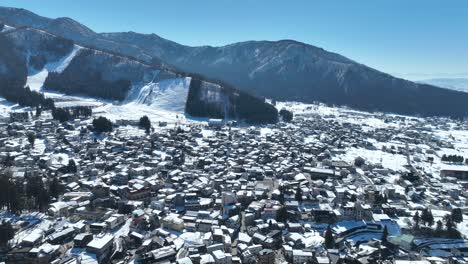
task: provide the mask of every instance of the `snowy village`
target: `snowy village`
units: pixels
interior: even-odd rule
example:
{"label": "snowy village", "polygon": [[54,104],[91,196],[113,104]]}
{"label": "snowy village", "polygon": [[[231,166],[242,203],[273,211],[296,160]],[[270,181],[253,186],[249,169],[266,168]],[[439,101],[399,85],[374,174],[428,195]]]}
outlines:
{"label": "snowy village", "polygon": [[[465,162],[468,144],[467,122],[436,118],[420,118],[360,112],[344,108],[333,108],[322,105],[283,103],[280,107],[291,109],[295,117],[273,125],[251,126],[220,120],[172,122],[152,121],[146,117],[135,120],[110,120],[100,117],[79,117],[62,123],[52,117],[49,112],[20,114],[13,112],[2,120],[0,136],[2,224],[0,237],[6,263],[288,263],[464,263],[468,248],[468,218],[466,214],[468,167]],[[97,133],[100,118],[108,120],[112,127]]]}
{"label": "snowy village", "polygon": [[236,0],[110,1],[2,0],[0,8],[0,264],[435,264],[468,264],[468,71],[468,37],[466,33],[468,1],[402,0],[318,1]]}

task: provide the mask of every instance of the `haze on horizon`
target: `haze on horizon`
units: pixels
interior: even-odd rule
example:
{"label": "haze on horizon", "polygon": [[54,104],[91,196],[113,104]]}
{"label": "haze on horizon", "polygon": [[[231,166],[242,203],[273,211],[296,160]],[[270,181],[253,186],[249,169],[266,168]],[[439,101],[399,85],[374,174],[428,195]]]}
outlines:
{"label": "haze on horizon", "polygon": [[27,9],[40,15],[54,18],[68,16],[98,32],[133,31],[143,33],[154,33],[168,39],[182,44],[194,46],[207,45],[217,46],[249,40],[267,40],[294,39],[338,53],[384,72],[412,80],[436,78],[468,78],[468,34],[465,34],[468,23],[468,2],[461,0],[454,0],[449,3],[435,0],[421,0],[407,1],[403,0],[381,1],[364,0],[359,2],[337,1],[312,1],[302,0],[291,3],[274,0],[245,0],[241,1],[227,0],[208,0],[200,2],[176,0],[172,1],[156,1],[146,0],[120,1],[100,0],[65,1],[3,0],[0,5]]}

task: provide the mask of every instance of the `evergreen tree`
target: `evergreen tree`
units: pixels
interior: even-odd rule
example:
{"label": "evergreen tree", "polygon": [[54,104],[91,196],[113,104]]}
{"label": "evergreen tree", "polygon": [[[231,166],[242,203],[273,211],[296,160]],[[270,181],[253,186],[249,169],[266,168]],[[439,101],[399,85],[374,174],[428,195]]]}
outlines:
{"label": "evergreen tree", "polygon": [[50,196],[48,190],[43,187],[42,187],[39,192],[39,197],[38,195],[37,202],[38,208],[40,211],[44,211],[46,209],[50,202]]}
{"label": "evergreen tree", "polygon": [[330,225],[329,225],[325,233],[325,245],[327,249],[331,249],[334,248],[335,243],[332,231]]}
{"label": "evergreen tree", "polygon": [[14,157],[11,156],[10,152],[7,152],[6,156],[3,161],[3,165],[6,167],[11,167],[13,165]]}
{"label": "evergreen tree", "polygon": [[52,115],[53,119],[57,120],[62,123],[70,120],[71,119],[71,115],[69,111],[65,109],[61,108],[54,108],[52,111]]}
{"label": "evergreen tree", "polygon": [[8,241],[14,237],[14,230],[9,221],[3,220],[2,220],[0,224],[0,246],[6,246]]}
{"label": "evergreen tree", "polygon": [[73,159],[69,159],[69,161],[67,167],[68,172],[72,173],[76,173],[77,171],[77,167],[75,161]]}
{"label": "evergreen tree", "polygon": [[141,117],[139,121],[139,125],[140,127],[145,129],[146,133],[150,133],[151,123],[148,117],[146,115],[142,117]]}
{"label": "evergreen tree", "polygon": [[452,221],[456,223],[461,223],[463,220],[463,214],[460,208],[455,208],[453,209],[452,209],[451,213]]}
{"label": "evergreen tree", "polygon": [[303,200],[302,195],[303,194],[302,191],[301,187],[299,185],[296,190],[295,196],[295,200],[299,202],[300,203],[302,203]]}
{"label": "evergreen tree", "polygon": [[448,214],[444,216],[443,220],[444,220],[447,231],[448,231],[452,230],[455,226],[455,224],[452,219],[452,216]]}
{"label": "evergreen tree", "polygon": [[112,122],[108,119],[102,116],[101,116],[96,119],[94,119],[92,123],[95,131],[99,133],[112,131]]}
{"label": "evergreen tree", "polygon": [[413,219],[415,228],[419,228],[420,220],[419,212],[418,211],[414,214]]}
{"label": "evergreen tree", "polygon": [[434,221],[435,221],[431,210],[428,210],[428,214],[427,223],[429,227],[433,226],[434,225]]}
{"label": "evergreen tree", "polygon": [[0,209],[2,209],[8,206],[9,199],[8,195],[9,179],[5,174],[1,174],[0,177]]}
{"label": "evergreen tree", "polygon": [[386,225],[385,224],[382,236],[382,242],[386,243],[388,240],[388,230]]}
{"label": "evergreen tree", "polygon": [[420,215],[420,219],[423,225],[427,225],[427,223],[429,219],[429,213],[428,209],[424,209],[422,212],[421,217]]}
{"label": "evergreen tree", "polygon": [[375,197],[375,202],[373,202],[377,205],[383,205],[381,204],[385,203],[385,198],[380,192],[376,194]]}
{"label": "evergreen tree", "polygon": [[36,111],[35,115],[36,117],[40,117],[42,112],[42,109],[38,106],[36,107]]}
{"label": "evergreen tree", "polygon": [[16,183],[11,180],[8,188],[9,196],[9,211],[15,214],[21,214],[24,208],[24,197],[23,186],[22,182],[20,182]]}
{"label": "evergreen tree", "polygon": [[281,184],[278,188],[280,195],[279,193],[278,201],[283,205],[285,200],[284,191],[284,186],[282,185]]}
{"label": "evergreen tree", "polygon": [[288,214],[287,210],[285,206],[281,206],[279,210],[277,212],[277,221],[282,222],[286,222],[288,219]]}
{"label": "evergreen tree", "polygon": [[59,181],[57,177],[53,177],[49,184],[49,191],[51,196],[56,198],[56,200],[63,191],[63,188]]}
{"label": "evergreen tree", "polygon": [[443,224],[441,220],[438,220],[436,224],[436,231],[435,229],[436,235],[440,235],[439,236],[443,233]]}
{"label": "evergreen tree", "polygon": [[364,165],[365,164],[365,160],[361,157],[356,157],[354,161],[354,165],[357,167],[360,167]]}
{"label": "evergreen tree", "polygon": [[34,132],[28,132],[27,135],[28,142],[30,143],[33,148],[34,148],[34,144],[36,139],[36,136]]}
{"label": "evergreen tree", "polygon": [[28,198],[30,198],[34,203],[34,208],[38,209],[42,211],[48,204],[50,200],[49,194],[48,193],[44,186],[44,184],[41,176],[36,176],[38,177],[30,177],[27,179],[26,186],[26,191]]}
{"label": "evergreen tree", "polygon": [[291,111],[284,109],[282,109],[279,111],[279,115],[284,122],[288,122],[292,121],[293,117],[293,113]]}
{"label": "evergreen tree", "polygon": [[24,201],[23,195],[21,191],[21,185],[14,182],[11,177],[5,174],[0,174],[0,209],[6,209],[6,211],[16,214],[20,214],[23,209],[23,199]]}

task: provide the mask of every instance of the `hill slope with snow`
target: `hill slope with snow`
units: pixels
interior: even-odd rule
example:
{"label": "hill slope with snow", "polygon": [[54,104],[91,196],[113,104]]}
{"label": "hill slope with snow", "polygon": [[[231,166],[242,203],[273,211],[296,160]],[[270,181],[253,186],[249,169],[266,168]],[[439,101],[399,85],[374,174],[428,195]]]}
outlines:
{"label": "hill slope with snow", "polygon": [[271,41],[247,41],[219,47],[202,46],[198,47],[185,46],[152,34],[141,34],[133,32],[107,33],[97,33],[70,18],[61,18],[53,19],[42,17],[24,9],[10,8],[0,8],[0,19],[12,27],[28,26],[43,30],[72,40],[82,46],[96,48],[131,57],[152,65],[177,68],[187,72],[197,73],[212,79],[220,80],[239,89],[259,96],[282,100],[290,100],[306,102],[319,101],[331,104],[345,105],[370,111],[377,110],[407,114],[461,116],[468,116],[468,108],[464,102],[468,99],[468,95],[429,85],[411,82],[383,73],[342,56],[311,45],[291,40]]}
{"label": "hill slope with snow", "polygon": [[[9,83],[13,81],[17,84],[14,89],[23,89],[28,86],[31,90],[42,92],[47,96],[63,104],[63,96],[67,97],[67,105],[71,105],[73,101],[80,101],[77,96],[86,97],[86,103],[95,105],[99,101],[104,102],[109,99],[120,105],[124,104],[144,107],[182,114],[186,112],[186,107],[192,80],[187,74],[145,62],[126,56],[75,44],[73,40],[67,39],[42,30],[25,27],[16,28],[0,33],[0,83]],[[261,99],[254,98],[260,112],[271,107]],[[236,90],[218,85],[218,92],[225,95],[236,92]],[[212,105],[213,101],[206,101],[197,99],[198,107],[203,108],[205,103]],[[249,120],[247,116],[237,113],[233,116]],[[211,117],[210,113],[204,112],[196,116]],[[197,81],[207,83],[209,82],[197,76]],[[222,102],[217,102],[217,107],[221,109]]]}

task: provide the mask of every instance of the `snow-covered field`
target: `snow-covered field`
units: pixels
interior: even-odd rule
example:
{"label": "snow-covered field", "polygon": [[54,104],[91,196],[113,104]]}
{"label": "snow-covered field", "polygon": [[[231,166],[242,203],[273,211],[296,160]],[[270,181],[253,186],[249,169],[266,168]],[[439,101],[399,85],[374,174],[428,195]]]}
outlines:
{"label": "snow-covered field", "polygon": [[381,151],[382,150],[371,150],[360,148],[348,148],[344,154],[338,155],[337,154],[336,159],[345,161],[349,163],[353,163],[356,157],[360,157],[364,158],[368,162],[375,164],[381,164],[385,168],[391,169],[395,171],[404,170],[404,166],[408,164],[406,157],[402,155],[398,154],[393,154]]}

